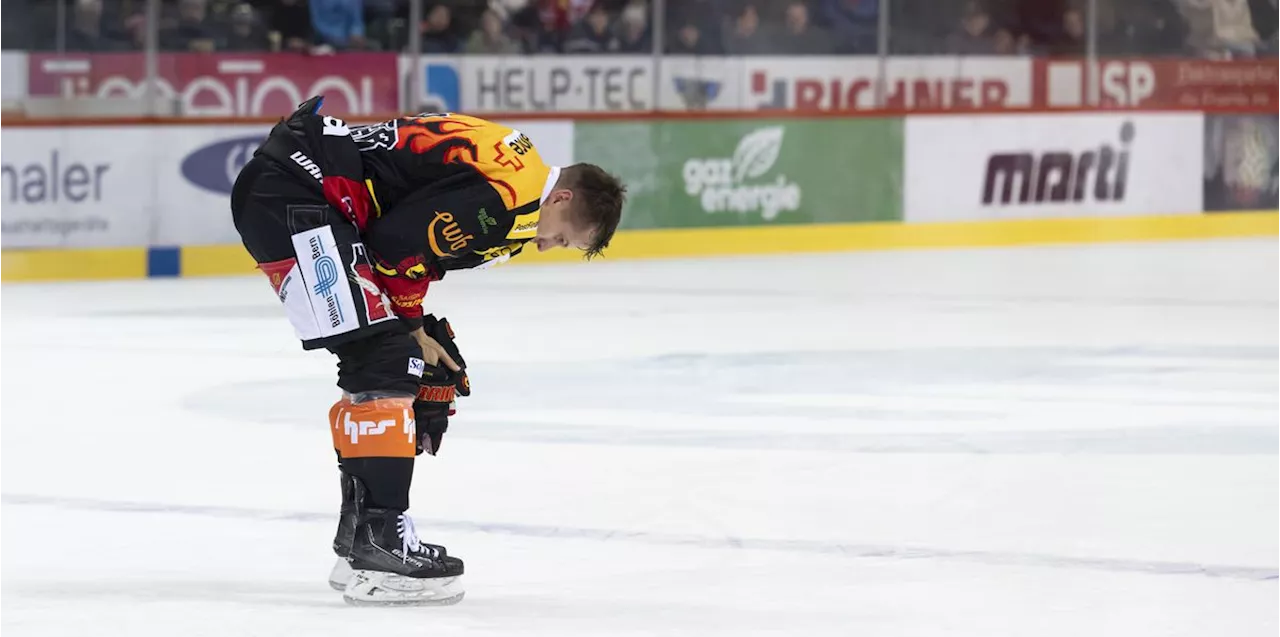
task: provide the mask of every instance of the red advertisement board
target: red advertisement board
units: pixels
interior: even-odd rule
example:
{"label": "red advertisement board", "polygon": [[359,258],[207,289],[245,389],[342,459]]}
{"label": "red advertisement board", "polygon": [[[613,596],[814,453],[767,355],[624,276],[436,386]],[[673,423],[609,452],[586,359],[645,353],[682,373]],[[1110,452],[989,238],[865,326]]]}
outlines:
{"label": "red advertisement board", "polygon": [[1088,104],[1092,88],[1096,92],[1099,106],[1113,108],[1168,108],[1275,111],[1280,101],[1277,97],[1277,58],[1252,60],[1146,59],[1099,59],[1091,88],[1087,61],[1073,60],[1037,59],[1035,63],[1036,105],[1052,108],[1082,107]]}
{"label": "red advertisement board", "polygon": [[[325,96],[326,113],[349,116],[392,113],[399,110],[398,63],[395,53],[357,53],[338,56],[311,56],[289,53],[229,54],[168,53],[159,55],[160,93],[178,97],[182,115],[219,117],[242,116],[274,116],[288,113],[300,102],[318,93]],[[29,96],[143,97],[146,58],[140,53],[100,54],[29,54]]]}

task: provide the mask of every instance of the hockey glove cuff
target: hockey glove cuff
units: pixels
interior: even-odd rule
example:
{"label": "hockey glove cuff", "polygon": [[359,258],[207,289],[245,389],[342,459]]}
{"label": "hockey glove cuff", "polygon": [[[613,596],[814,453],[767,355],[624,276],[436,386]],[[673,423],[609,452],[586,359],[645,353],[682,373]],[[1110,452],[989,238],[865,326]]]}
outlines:
{"label": "hockey glove cuff", "polygon": [[454,361],[461,367],[461,371],[452,373],[457,395],[469,396],[471,392],[470,384],[466,369],[467,365],[460,353],[455,340],[455,334],[447,319],[443,318],[438,319],[433,315],[423,316],[423,328],[425,333],[440,344]]}

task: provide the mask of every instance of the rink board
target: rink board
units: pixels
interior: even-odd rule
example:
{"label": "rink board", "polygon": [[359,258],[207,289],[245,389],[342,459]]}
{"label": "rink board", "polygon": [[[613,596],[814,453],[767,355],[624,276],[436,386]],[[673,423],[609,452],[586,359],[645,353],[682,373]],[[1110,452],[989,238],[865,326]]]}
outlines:
{"label": "rink board", "polygon": [[[607,254],[609,259],[631,259],[903,249],[990,247],[1043,244],[1173,240],[1280,235],[1280,216],[1275,210],[1216,214],[1052,219],[1021,219],[980,222],[830,224],[762,227],[634,230],[619,232]],[[0,278],[5,282],[191,276],[220,276],[246,274],[254,271],[254,264],[241,245],[53,250],[5,250],[0,261]],[[513,264],[567,262],[579,259],[577,252],[565,250],[521,255]]]}

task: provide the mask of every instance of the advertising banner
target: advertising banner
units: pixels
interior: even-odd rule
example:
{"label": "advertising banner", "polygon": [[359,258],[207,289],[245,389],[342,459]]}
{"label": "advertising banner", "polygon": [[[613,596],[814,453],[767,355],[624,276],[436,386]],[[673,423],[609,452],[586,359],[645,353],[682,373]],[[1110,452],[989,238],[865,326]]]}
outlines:
{"label": "advertising banner", "polygon": [[417,95],[406,95],[405,108],[408,112],[418,113],[429,112],[463,112],[461,101],[460,56],[419,56],[416,71],[413,56],[401,55],[398,62],[402,90],[408,92],[411,86],[409,79],[414,72],[418,73]]}
{"label": "advertising banner", "polygon": [[[1100,59],[1094,75],[1097,103],[1103,107],[1238,109],[1243,108],[1275,112],[1280,101],[1277,97],[1277,76],[1280,63],[1274,58],[1247,60]],[[1082,60],[1036,59],[1037,106],[1056,107],[1080,107],[1089,104],[1090,93],[1088,63]]]}
{"label": "advertising banner", "polygon": [[155,130],[90,128],[48,128],[26,129],[4,127],[0,132],[3,155],[0,183],[0,239],[4,248],[129,246],[146,244],[150,231],[150,219],[154,217],[154,178],[158,163],[155,151],[160,140]]}
{"label": "advertising banner", "polygon": [[1204,136],[1204,205],[1206,211],[1257,210],[1276,210],[1278,205],[1277,176],[1279,170],[1277,117],[1273,115],[1206,115]]}
{"label": "advertising banner", "polygon": [[3,142],[3,248],[177,245],[233,243],[240,242],[231,222],[229,201],[232,183],[268,131],[265,125],[228,126],[3,128]]}
{"label": "advertising banner", "polygon": [[1200,114],[1107,114],[1019,115],[986,115],[961,118],[941,116],[911,116],[906,121],[905,217],[907,221],[950,221],[1048,217],[1196,213],[1202,210],[1203,119]]}
{"label": "advertising banner", "polygon": [[186,126],[160,130],[165,147],[160,153],[163,161],[159,163],[153,178],[156,183],[156,216],[155,233],[150,239],[152,245],[188,245],[235,244],[241,241],[232,224],[230,202],[232,186],[241,169],[264,139],[270,127],[265,125],[243,126]]}
{"label": "advertising banner", "polygon": [[609,112],[649,110],[653,108],[653,59],[649,56],[600,55],[596,56],[464,56],[456,58],[461,96],[459,102],[462,111],[472,113],[500,112]]}
{"label": "advertising banner", "polygon": [[743,57],[701,56],[666,56],[660,59],[660,81],[658,89],[658,107],[663,110],[673,111],[724,110],[739,110],[743,108]]}
{"label": "advertising banner", "polygon": [[886,119],[832,120],[821,121],[753,120],[715,122],[681,121],[638,123],[578,123],[575,128],[575,155],[578,160],[598,163],[623,178],[629,188],[629,213],[624,218],[624,228],[657,228],[900,220],[902,140],[900,121]]}
{"label": "advertising banner", "polygon": [[[298,103],[314,95],[324,95],[326,112],[342,117],[399,112],[397,55],[389,53],[345,53],[339,56],[312,56],[289,53],[212,54],[196,53],[163,53],[159,55],[160,94],[178,98],[182,116],[277,116],[291,112]],[[144,57],[141,53],[32,54],[28,57],[29,95],[77,97],[144,97]]]}
{"label": "advertising banner", "polygon": [[[854,111],[876,108],[877,91],[882,89],[886,108],[972,110],[1032,105],[1031,58],[970,56],[960,57],[893,57],[883,60],[873,56],[800,56],[783,57],[761,56],[743,58],[741,84],[744,88],[742,108],[749,110],[773,109],[790,110]],[[884,88],[879,88],[883,70]]]}

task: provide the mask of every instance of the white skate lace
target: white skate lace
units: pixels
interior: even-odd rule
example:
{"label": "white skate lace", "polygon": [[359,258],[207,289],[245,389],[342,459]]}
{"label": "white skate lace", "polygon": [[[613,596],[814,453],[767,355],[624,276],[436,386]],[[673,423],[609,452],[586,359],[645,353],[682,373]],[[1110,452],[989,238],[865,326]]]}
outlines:
{"label": "white skate lace", "polygon": [[438,559],[438,552],[433,547],[425,546],[421,543],[416,534],[416,530],[412,520],[407,514],[400,514],[398,517],[397,530],[402,540],[402,562],[406,561],[410,552],[417,553],[424,552],[428,554],[431,559]]}

